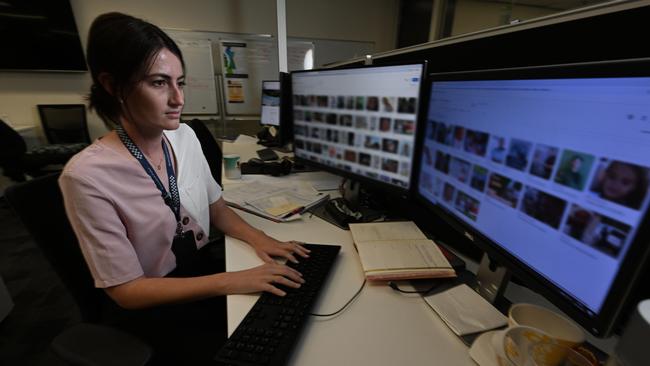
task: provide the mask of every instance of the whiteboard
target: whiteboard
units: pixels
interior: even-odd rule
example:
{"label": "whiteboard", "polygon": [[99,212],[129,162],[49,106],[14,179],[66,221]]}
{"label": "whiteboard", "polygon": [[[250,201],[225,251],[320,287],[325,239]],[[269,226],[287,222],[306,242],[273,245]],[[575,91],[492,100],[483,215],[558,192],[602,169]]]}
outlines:
{"label": "whiteboard", "polygon": [[[204,45],[189,47],[189,52],[182,48],[188,73],[192,70],[201,70],[201,76],[196,80],[207,80],[208,65],[212,65],[211,76],[217,90],[215,99],[205,93],[211,93],[210,88],[198,83],[196,88],[188,86],[194,93],[190,99],[186,92],[186,105],[184,114],[205,114],[203,106],[218,113],[217,105],[225,106],[225,115],[261,115],[261,88],[263,80],[279,80],[277,40],[269,35],[241,34],[206,31],[195,31],[171,29],[163,29],[167,34],[178,43],[193,44],[189,41],[201,41]],[[312,59],[313,67],[317,68],[329,63],[374,53],[374,42],[347,41],[341,40],[329,40],[289,37],[287,47],[289,71],[301,70],[310,62],[305,62],[306,57]],[[241,42],[246,43],[250,56],[249,60],[244,67],[246,77],[236,78],[227,78],[224,72],[222,41]],[[240,88],[241,95],[239,101],[229,103],[229,86],[231,94]],[[205,46],[206,40],[211,46],[210,53]],[[213,99],[215,104],[209,104]],[[192,105],[189,109],[188,104]]]}
{"label": "whiteboard", "polygon": [[188,39],[180,38],[175,40],[179,47],[183,55],[186,66],[186,77],[184,114],[210,114],[214,115],[218,114],[218,105],[214,73],[211,41],[206,39]]}

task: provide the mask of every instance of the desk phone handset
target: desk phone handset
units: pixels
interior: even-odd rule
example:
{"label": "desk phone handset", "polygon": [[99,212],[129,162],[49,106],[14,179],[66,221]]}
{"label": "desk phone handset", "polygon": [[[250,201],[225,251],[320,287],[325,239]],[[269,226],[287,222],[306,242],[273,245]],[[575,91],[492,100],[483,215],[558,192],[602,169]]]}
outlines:
{"label": "desk phone handset", "polygon": [[335,198],[330,200],[326,204],[325,209],[336,222],[344,226],[351,223],[357,223],[363,221],[363,215],[361,212],[355,211],[349,208],[346,203],[344,199],[340,198]]}

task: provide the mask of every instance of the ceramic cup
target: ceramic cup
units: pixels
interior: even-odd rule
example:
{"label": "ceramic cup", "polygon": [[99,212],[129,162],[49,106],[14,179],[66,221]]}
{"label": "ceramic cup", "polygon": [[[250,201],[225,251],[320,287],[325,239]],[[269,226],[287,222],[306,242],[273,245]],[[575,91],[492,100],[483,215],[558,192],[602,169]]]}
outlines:
{"label": "ceramic cup", "polygon": [[563,316],[543,307],[536,305],[524,303],[519,303],[511,306],[508,313],[508,323],[510,327],[519,325],[532,327],[551,337],[556,340],[558,344],[573,348],[581,344],[585,341],[585,335],[581,328],[572,321]]}
{"label": "ceramic cup", "polygon": [[228,154],[223,156],[224,167],[225,175],[227,179],[241,179],[241,172],[239,162],[240,156],[235,154]]}
{"label": "ceramic cup", "polygon": [[491,340],[492,346],[495,351],[499,366],[525,366],[529,358],[528,351],[533,344],[542,343],[553,343],[554,341],[551,337],[534,328],[526,326],[513,326],[501,331],[495,332]]}

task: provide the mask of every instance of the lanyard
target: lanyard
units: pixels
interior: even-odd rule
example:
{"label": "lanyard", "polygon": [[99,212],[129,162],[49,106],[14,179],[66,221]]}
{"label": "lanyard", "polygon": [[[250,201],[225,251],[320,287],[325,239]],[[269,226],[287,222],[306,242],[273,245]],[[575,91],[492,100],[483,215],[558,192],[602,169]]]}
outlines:
{"label": "lanyard", "polygon": [[122,127],[118,126],[115,130],[123,144],[142,166],[147,174],[151,177],[157,187],[160,191],[165,204],[169,206],[175,216],[177,223],[176,235],[182,235],[182,227],[180,215],[180,199],[176,179],[168,150],[163,139],[161,142],[166,164],[170,190],[169,194],[153,168],[144,156],[144,155]]}

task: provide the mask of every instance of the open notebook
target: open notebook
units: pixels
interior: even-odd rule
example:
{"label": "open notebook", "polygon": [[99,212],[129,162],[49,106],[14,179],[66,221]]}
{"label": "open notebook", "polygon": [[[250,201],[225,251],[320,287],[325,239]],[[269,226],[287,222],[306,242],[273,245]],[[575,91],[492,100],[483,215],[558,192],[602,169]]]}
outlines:
{"label": "open notebook", "polygon": [[349,224],[350,229],[363,269],[368,280],[393,280],[455,277],[456,273],[438,246],[424,235],[413,222],[382,222],[375,223]]}

